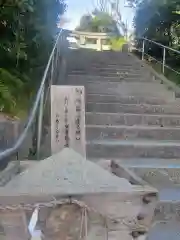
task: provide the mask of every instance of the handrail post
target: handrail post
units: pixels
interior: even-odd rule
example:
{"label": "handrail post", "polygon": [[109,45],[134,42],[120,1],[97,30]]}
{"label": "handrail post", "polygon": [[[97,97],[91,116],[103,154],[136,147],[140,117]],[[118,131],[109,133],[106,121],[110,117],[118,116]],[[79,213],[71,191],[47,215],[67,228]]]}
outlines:
{"label": "handrail post", "polygon": [[166,48],[164,46],[163,51],[163,60],[162,69],[163,75],[165,73],[165,69],[166,59]]}
{"label": "handrail post", "polygon": [[144,60],[144,56],[145,48],[145,39],[143,39],[142,52],[142,60]]}
{"label": "handrail post", "polygon": [[40,154],[41,141],[42,137],[42,126],[43,120],[44,104],[44,94],[45,88],[43,88],[40,100],[39,107],[38,125],[38,127],[37,132],[38,130],[37,137],[37,160],[39,160]]}

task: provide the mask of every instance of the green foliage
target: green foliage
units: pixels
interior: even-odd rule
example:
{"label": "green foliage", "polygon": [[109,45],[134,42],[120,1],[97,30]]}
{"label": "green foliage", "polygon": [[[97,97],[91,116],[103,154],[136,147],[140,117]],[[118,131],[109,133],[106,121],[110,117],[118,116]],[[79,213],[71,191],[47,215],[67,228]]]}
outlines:
{"label": "green foliage", "polygon": [[111,49],[115,51],[123,50],[122,49],[123,45],[127,43],[127,41],[123,38],[125,37],[113,37],[115,38],[111,38],[110,45],[111,43]]}
{"label": "green foliage", "polygon": [[[180,9],[180,0],[150,0],[148,1],[144,0],[136,1],[137,6],[135,20],[136,36],[141,37],[146,37],[167,46],[169,46],[175,49],[180,50],[180,19],[179,15]],[[167,50],[166,53],[166,64],[174,68],[178,71],[180,71],[180,55]],[[162,61],[162,48],[154,44],[146,43],[145,46],[145,50],[146,52],[160,61]]]}
{"label": "green foliage", "polygon": [[175,14],[174,12],[178,12],[180,4],[180,0],[168,0],[170,1],[162,0],[151,0],[147,1],[145,0],[141,0],[137,6],[135,19],[136,35],[139,36],[145,36],[152,39],[166,42],[167,46],[172,44],[173,31],[176,35],[177,34],[179,30],[179,25],[180,21],[179,14]]}
{"label": "green foliage", "polygon": [[16,104],[19,98],[23,88],[23,84],[21,80],[6,70],[1,68],[0,69],[0,100],[1,98],[0,105],[0,111],[10,112],[13,113],[16,106]]}
{"label": "green foliage", "polygon": [[110,15],[106,13],[97,11],[94,11],[92,15],[83,15],[80,21],[80,25],[76,28],[76,30],[81,31],[97,32],[110,33],[114,33],[115,35],[119,35],[119,31],[117,27],[116,23]]}
{"label": "green foliage", "polygon": [[18,105],[18,95],[22,98],[29,98],[28,94],[32,93],[33,89],[38,85],[40,80],[46,63],[53,46],[54,38],[57,32],[57,23],[59,19],[59,15],[63,13],[66,7],[63,0],[8,0],[0,0],[0,79],[0,110],[10,112]]}

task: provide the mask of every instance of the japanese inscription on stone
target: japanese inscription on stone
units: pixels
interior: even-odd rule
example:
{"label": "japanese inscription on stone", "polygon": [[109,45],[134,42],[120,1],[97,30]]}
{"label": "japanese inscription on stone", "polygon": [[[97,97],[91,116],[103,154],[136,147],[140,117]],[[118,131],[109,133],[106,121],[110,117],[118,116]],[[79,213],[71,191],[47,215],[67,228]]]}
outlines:
{"label": "japanese inscription on stone", "polygon": [[85,139],[85,114],[84,91],[84,87],[78,86],[52,86],[51,89],[51,148],[52,154],[56,153],[60,151],[64,148],[71,148],[85,157],[86,156]]}
{"label": "japanese inscription on stone", "polygon": [[81,123],[81,104],[82,104],[81,100],[82,90],[77,88],[76,87],[76,91],[77,97],[75,101],[76,105],[76,140],[80,140],[81,138],[81,127],[80,129]]}
{"label": "japanese inscription on stone", "polygon": [[69,147],[69,131],[68,116],[68,99],[69,98],[65,97],[64,104],[64,116],[65,116],[64,120],[65,124],[65,143],[64,147],[68,147],[67,148]]}
{"label": "japanese inscription on stone", "polygon": [[55,122],[56,128],[56,142],[59,142],[60,132],[59,126],[60,122],[59,114],[56,114],[56,118]]}

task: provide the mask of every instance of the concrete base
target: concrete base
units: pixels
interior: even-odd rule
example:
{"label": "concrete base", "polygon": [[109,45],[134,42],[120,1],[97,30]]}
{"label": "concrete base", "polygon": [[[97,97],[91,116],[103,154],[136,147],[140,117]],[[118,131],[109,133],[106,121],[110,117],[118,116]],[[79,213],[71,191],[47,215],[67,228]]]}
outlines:
{"label": "concrete base", "polygon": [[[137,239],[141,236],[145,236],[148,231],[151,224],[154,212],[157,202],[157,191],[139,179],[135,175],[130,177],[129,171],[122,167],[119,175],[116,164],[112,165],[114,175],[96,164],[82,158],[80,155],[69,149],[64,149],[63,151],[53,156],[34,165],[23,172],[11,181],[4,187],[0,189],[0,206],[5,208],[9,205],[21,205],[26,208],[27,204],[32,207],[39,202],[44,203],[50,202],[54,199],[62,200],[67,197],[71,197],[70,199],[79,201],[90,209],[90,216],[93,211],[106,219],[106,223],[103,227],[104,232],[107,228],[110,239],[116,239],[123,233],[124,240]],[[65,233],[60,230],[61,234],[67,235],[66,230],[67,226],[72,225],[70,222],[66,223],[66,217],[71,216],[69,206],[68,214],[60,214],[62,224],[58,226],[58,221],[55,221],[57,215],[57,211],[51,213],[50,217],[45,217],[47,221],[46,227],[47,233],[51,235],[51,229],[62,225]],[[99,221],[100,218],[96,215],[91,221],[94,227],[88,231],[89,239],[98,234],[99,228],[103,225]],[[75,220],[69,219],[74,224],[78,224],[78,218],[76,214]],[[51,239],[57,239],[57,233]],[[24,240],[22,237],[17,240]],[[94,239],[100,239],[98,237]]]}

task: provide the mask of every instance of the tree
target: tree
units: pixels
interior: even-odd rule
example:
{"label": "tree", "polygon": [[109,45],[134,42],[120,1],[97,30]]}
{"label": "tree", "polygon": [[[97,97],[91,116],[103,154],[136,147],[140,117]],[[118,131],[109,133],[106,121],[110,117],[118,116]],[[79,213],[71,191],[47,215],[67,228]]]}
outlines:
{"label": "tree", "polygon": [[180,0],[168,0],[170,1],[163,0],[165,1],[159,0],[148,0],[150,1],[143,0],[138,3],[137,6],[135,20],[136,35],[139,36],[145,36],[155,40],[162,41],[166,42],[166,45],[171,45],[172,43],[172,31],[175,27],[177,31],[177,26],[180,20],[178,14],[173,13],[177,11],[178,11],[178,7],[180,4]]}
{"label": "tree", "polygon": [[116,23],[110,15],[106,13],[102,12],[99,11],[95,9],[92,13],[92,15],[85,15],[81,17],[80,24],[76,29],[76,30],[81,31],[98,32],[103,32],[105,33],[110,32],[116,34],[114,35],[119,35],[119,31],[117,27]]}
{"label": "tree", "polygon": [[[180,8],[180,0],[143,0],[136,2],[136,13],[134,21],[135,27],[135,31],[137,38],[141,37],[145,37],[160,43],[164,45],[169,46],[175,49],[180,50],[180,18],[179,14]],[[162,61],[163,53],[163,48],[157,45],[152,43],[146,42],[145,47],[145,52],[154,57],[160,61]],[[179,54],[166,50],[166,64],[172,68],[180,72],[180,61],[179,63],[180,58]],[[179,75],[175,75],[172,79],[179,83],[180,81]],[[165,71],[168,72],[168,77],[173,75],[172,71],[168,70]],[[130,1],[133,2],[133,0]],[[142,42],[141,45],[142,48]]]}
{"label": "tree", "polygon": [[21,102],[24,95],[27,100],[27,93],[30,94],[36,85],[38,85],[40,79],[49,55],[53,45],[55,35],[57,32],[57,24],[59,17],[65,10],[66,6],[63,1],[55,0],[0,0],[0,67],[1,65],[0,74],[0,110],[3,111],[12,113],[17,106],[19,98],[21,97]]}

